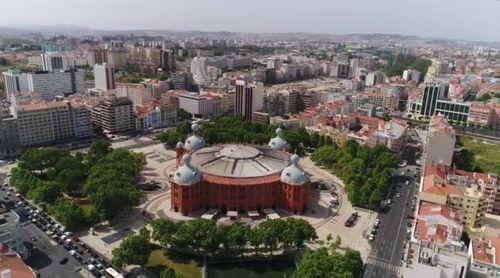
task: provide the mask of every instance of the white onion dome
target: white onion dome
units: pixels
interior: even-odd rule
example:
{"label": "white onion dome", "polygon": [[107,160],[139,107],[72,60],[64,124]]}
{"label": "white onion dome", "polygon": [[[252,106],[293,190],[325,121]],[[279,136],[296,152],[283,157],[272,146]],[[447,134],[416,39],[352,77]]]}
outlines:
{"label": "white onion dome", "polygon": [[191,165],[191,157],[189,154],[185,154],[182,158],[182,166],[177,169],[174,174],[173,177],[174,182],[180,185],[192,185],[201,181],[201,174],[196,168]]}
{"label": "white onion dome", "polygon": [[181,142],[179,142],[176,144],[176,148],[179,149],[183,148],[184,146],[185,145]]}
{"label": "white onion dome", "polygon": [[309,180],[308,174],[304,171],[302,169],[299,165],[299,159],[300,161],[299,155],[295,154],[290,158],[291,165],[287,167],[282,171],[280,180],[285,183],[293,185],[301,185],[305,183]]}
{"label": "white onion dome", "polygon": [[205,146],[205,142],[203,138],[202,137],[197,135],[196,132],[199,131],[200,127],[199,123],[194,122],[191,127],[192,131],[193,129],[194,134],[187,138],[185,143],[184,146],[187,151],[191,151],[192,152],[196,151],[204,147]]}
{"label": "white onion dome", "polygon": [[289,145],[287,141],[285,140],[283,136],[284,134],[283,130],[281,128],[277,128],[276,131],[276,137],[273,138],[269,140],[268,146],[270,149],[277,150],[284,150],[289,149]]}

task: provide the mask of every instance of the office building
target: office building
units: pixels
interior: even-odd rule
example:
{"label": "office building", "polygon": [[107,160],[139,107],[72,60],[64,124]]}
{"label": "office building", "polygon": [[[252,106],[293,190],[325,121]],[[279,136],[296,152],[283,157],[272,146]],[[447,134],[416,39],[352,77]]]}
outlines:
{"label": "office building", "polygon": [[100,102],[92,108],[92,122],[96,125],[102,127],[103,131],[107,133],[116,133],[136,130],[135,129],[134,109],[132,100],[125,97],[108,96],[98,101]]}
{"label": "office building", "polygon": [[108,61],[108,52],[106,49],[94,48],[96,49],[92,49],[87,52],[87,56],[89,65],[92,66],[96,64],[100,64],[107,63]]}
{"label": "office building", "polygon": [[12,94],[17,94],[24,92],[36,93],[44,100],[50,101],[60,96],[70,96],[68,95],[83,93],[84,87],[84,77],[82,71],[72,70],[60,71],[47,72],[45,71],[29,73],[21,73],[14,71],[3,72],[4,76],[8,98],[10,98]]}
{"label": "office building", "polygon": [[21,150],[17,120],[10,114],[8,110],[0,107],[0,159],[12,158],[20,154]]}
{"label": "office building", "polygon": [[167,49],[162,49],[159,51],[160,59],[160,67],[164,70],[171,71],[175,69],[175,56],[171,50]]}
{"label": "office building", "polygon": [[252,119],[253,112],[261,110],[263,106],[264,96],[264,89],[262,83],[257,83],[249,84],[246,80],[242,79],[237,79],[236,82],[235,110],[235,114],[243,115],[247,121],[251,121]]}
{"label": "office building", "polygon": [[94,67],[94,75],[95,87],[96,89],[107,90],[113,90],[116,88],[115,79],[115,71],[114,67],[106,63],[102,64],[95,64]]}
{"label": "office building", "polygon": [[134,107],[141,106],[142,106],[146,103],[153,101],[153,96],[152,92],[145,87],[141,85],[130,85],[132,86],[128,86],[121,88],[119,88],[116,93],[117,98],[118,97],[122,97],[127,98],[132,101]]}
{"label": "office building", "polygon": [[64,58],[56,53],[52,53],[48,52],[49,53],[45,53],[41,54],[42,70],[45,71],[54,71],[67,70],[68,68],[67,62],[62,59]]}
{"label": "office building", "polygon": [[330,74],[332,77],[341,78],[348,78],[349,76],[350,68],[348,64],[334,64],[330,73]]}
{"label": "office building", "polygon": [[452,162],[456,141],[455,132],[452,126],[448,122],[446,118],[442,115],[436,115],[431,120],[429,124],[428,131],[424,144],[422,158],[423,156],[423,165],[432,165],[441,164],[450,166]]}
{"label": "office building", "polygon": [[367,74],[365,84],[370,87],[375,86],[375,85],[384,83],[384,79],[385,77],[383,73],[379,71],[374,71],[376,72],[371,72]]}
{"label": "office building", "polygon": [[234,95],[215,92],[204,92],[200,93],[194,92],[183,92],[178,95],[179,107],[192,115],[197,118],[211,118],[224,115],[232,114],[232,102],[234,102]]}
{"label": "office building", "polygon": [[432,116],[439,113],[445,115],[450,120],[464,122],[466,122],[468,118],[470,108],[470,104],[449,98],[449,93],[450,87],[448,84],[440,83],[427,83],[425,87],[421,98],[411,101],[409,105],[410,112],[417,116],[431,117]]}
{"label": "office building", "polygon": [[11,94],[16,94],[22,92],[28,92],[29,90],[28,86],[27,75],[26,74],[22,74],[21,72],[17,70],[10,69],[6,72],[2,73],[4,78],[5,90],[7,99],[10,99]]}
{"label": "office building", "polygon": [[290,110],[290,95],[288,90],[284,90],[277,92],[270,92],[265,95],[263,105],[263,111],[267,112],[269,117],[289,114]]}
{"label": "office building", "polygon": [[185,73],[181,72],[173,72],[171,75],[170,79],[174,90],[183,90],[187,89],[187,78]]}
{"label": "office building", "polygon": [[98,60],[103,60],[106,62],[102,62],[108,64],[113,67],[117,70],[122,69],[123,67],[126,63],[126,52],[122,49],[111,49],[106,52],[107,59],[100,59]]}

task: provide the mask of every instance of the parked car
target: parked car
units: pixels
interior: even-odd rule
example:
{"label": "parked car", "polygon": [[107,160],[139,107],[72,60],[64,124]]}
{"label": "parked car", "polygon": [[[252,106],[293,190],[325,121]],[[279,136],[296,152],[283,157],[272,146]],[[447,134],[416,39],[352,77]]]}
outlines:
{"label": "parked car", "polygon": [[66,257],[65,257],[58,262],[63,265],[67,263],[69,259]]}

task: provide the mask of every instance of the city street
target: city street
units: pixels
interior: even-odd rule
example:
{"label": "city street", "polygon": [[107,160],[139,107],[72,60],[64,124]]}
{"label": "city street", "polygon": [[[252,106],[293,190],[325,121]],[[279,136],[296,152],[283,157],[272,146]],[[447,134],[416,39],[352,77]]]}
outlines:
{"label": "city street", "polygon": [[[23,240],[30,251],[31,254],[25,263],[34,269],[39,275],[39,277],[55,277],[53,278],[64,277],[83,277],[79,272],[83,266],[77,261],[61,246],[52,240],[41,230],[29,221],[22,209],[16,208],[8,203],[12,200],[16,200],[11,191],[11,196],[7,196],[8,189],[2,185],[5,184],[6,175],[0,175],[0,183],[2,186],[2,190],[0,192],[0,198],[6,207],[15,211],[20,217],[22,227],[21,231]],[[58,262],[67,256],[68,260],[64,265]]]}
{"label": "city street", "polygon": [[[417,147],[411,146],[408,143],[404,159],[408,161],[408,165],[396,168],[392,180],[392,187],[388,197],[393,201],[384,211],[379,214],[380,223],[377,234],[372,242],[372,251],[366,262],[364,277],[400,277],[399,271],[401,269],[404,250],[407,240],[409,225],[412,221],[407,217],[414,214],[413,208],[415,192],[418,188],[419,179],[415,177],[415,171],[419,167],[415,166],[415,161],[420,158],[416,154],[420,151]],[[409,142],[418,142],[415,132],[411,134]],[[408,180],[408,185],[405,184]]]}

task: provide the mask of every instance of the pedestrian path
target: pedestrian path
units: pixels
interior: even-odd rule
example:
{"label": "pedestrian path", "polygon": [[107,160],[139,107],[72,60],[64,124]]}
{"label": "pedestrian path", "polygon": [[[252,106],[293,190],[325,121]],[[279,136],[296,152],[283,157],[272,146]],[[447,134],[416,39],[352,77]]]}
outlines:
{"label": "pedestrian path", "polygon": [[371,266],[384,269],[391,272],[398,273],[401,269],[402,268],[398,265],[391,264],[390,262],[383,259],[378,258],[369,256],[366,261],[367,266],[368,265],[372,265]]}

